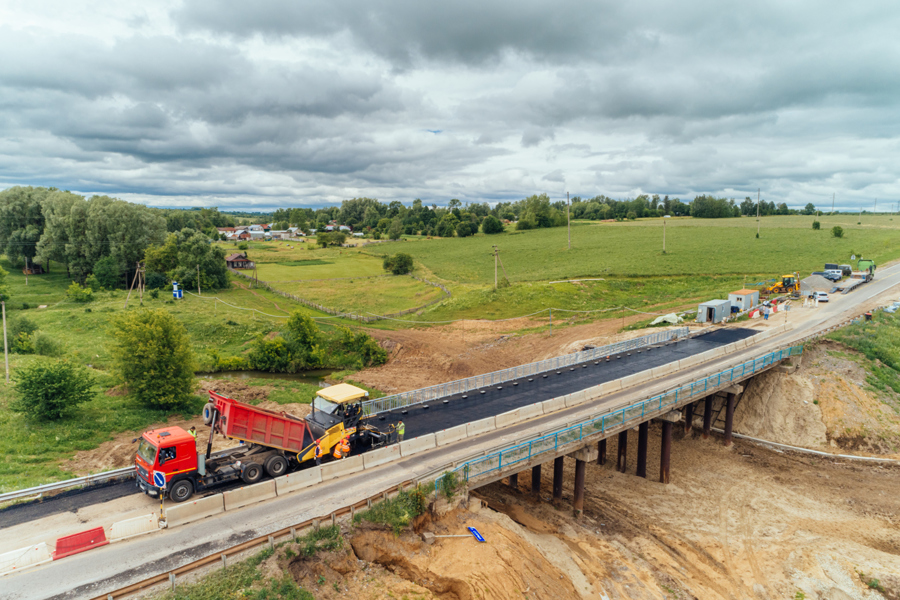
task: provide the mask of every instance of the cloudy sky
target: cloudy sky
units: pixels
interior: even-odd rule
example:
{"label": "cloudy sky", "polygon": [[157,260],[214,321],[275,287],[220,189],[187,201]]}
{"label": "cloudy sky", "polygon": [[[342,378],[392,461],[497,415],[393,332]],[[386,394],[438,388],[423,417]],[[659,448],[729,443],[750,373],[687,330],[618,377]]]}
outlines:
{"label": "cloudy sky", "polygon": [[764,198],[793,205],[830,206],[833,192],[838,207],[885,207],[900,200],[900,6],[895,2],[665,2],[490,0],[348,2],[344,0],[197,0],[171,1],[3,0],[0,9],[0,185],[49,185],[84,193],[103,193],[158,206],[213,206],[240,209],[326,204],[357,196],[445,204],[451,197],[474,202],[518,199],[531,194],[632,197],[643,192],[690,198],[699,192],[742,198],[761,188]]}

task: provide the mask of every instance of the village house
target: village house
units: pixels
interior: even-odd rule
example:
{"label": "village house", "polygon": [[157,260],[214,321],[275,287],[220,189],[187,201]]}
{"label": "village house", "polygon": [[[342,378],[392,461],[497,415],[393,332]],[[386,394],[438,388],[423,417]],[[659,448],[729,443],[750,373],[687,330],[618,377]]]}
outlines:
{"label": "village house", "polygon": [[254,261],[249,260],[245,251],[240,253],[235,253],[230,255],[225,258],[227,267],[234,269],[251,269],[255,267]]}

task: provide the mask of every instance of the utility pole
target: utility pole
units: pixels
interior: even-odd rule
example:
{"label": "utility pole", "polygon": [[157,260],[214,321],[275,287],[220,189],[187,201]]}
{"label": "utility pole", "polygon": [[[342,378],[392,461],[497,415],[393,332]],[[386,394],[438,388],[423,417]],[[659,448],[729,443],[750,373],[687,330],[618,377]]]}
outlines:
{"label": "utility pole", "polygon": [[496,292],[498,285],[498,273],[497,269],[498,265],[498,248],[495,244],[493,247],[494,248],[495,268],[495,284],[494,288]]}
{"label": "utility pole", "polygon": [[666,214],[663,218],[664,227],[663,244],[663,254],[667,253],[666,252],[666,223],[667,223],[666,219],[669,218]]}
{"label": "utility pole", "polygon": [[567,190],[567,222],[568,244],[568,249],[571,250],[571,238],[570,217],[569,194]]}
{"label": "utility pole", "polygon": [[835,195],[833,191],[833,199],[832,206],[832,210],[830,214],[831,215],[835,214],[834,213],[834,209]]}
{"label": "utility pole", "polygon": [[5,307],[5,301],[1,301],[0,304],[2,307],[3,335],[4,343],[5,371],[6,369],[6,382],[8,385],[10,381],[9,370],[8,350],[7,335],[6,318]]}
{"label": "utility pole", "polygon": [[758,188],[758,192],[757,213],[757,220],[758,228],[756,237],[759,238],[760,228],[760,188]]}
{"label": "utility pole", "polygon": [[203,295],[201,294],[200,281],[200,274],[199,263],[197,266],[197,273],[198,279],[197,283],[198,291],[198,296]]}

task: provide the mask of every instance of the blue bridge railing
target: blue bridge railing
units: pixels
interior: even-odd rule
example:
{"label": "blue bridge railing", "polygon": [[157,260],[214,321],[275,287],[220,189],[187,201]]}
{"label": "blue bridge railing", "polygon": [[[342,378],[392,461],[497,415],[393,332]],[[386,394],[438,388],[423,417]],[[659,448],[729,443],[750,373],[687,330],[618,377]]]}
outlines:
{"label": "blue bridge railing", "polygon": [[[637,424],[645,420],[645,415],[659,411],[668,406],[674,406],[696,396],[704,395],[708,390],[715,389],[734,381],[738,381],[789,357],[802,354],[804,346],[800,345],[769,353],[763,356],[658,395],[651,398],[586,420],[524,443],[463,463],[451,471],[460,480],[468,481],[473,478],[495,471],[499,471],[512,464],[528,460],[541,454],[555,451],[559,448],[612,428],[623,426],[633,422]],[[442,475],[435,480],[436,491],[439,487]]]}

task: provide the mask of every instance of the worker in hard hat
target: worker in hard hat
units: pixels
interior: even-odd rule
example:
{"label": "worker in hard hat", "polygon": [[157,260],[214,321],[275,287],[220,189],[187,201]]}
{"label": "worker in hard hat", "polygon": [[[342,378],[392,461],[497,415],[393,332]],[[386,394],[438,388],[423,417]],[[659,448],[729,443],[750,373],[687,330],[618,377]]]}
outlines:
{"label": "worker in hard hat", "polygon": [[396,431],[397,431],[399,441],[402,442],[405,434],[405,425],[403,421],[401,419],[397,425]]}
{"label": "worker in hard hat", "polygon": [[192,425],[188,431],[189,434],[196,440],[197,435],[196,428],[193,426]]}
{"label": "worker in hard hat", "polygon": [[314,454],[316,467],[317,466],[321,465],[321,461],[323,452],[321,445],[321,440],[317,439],[315,441],[315,449]]}

